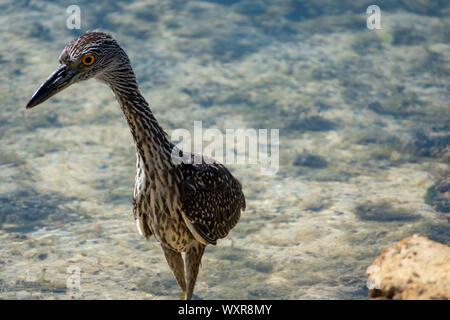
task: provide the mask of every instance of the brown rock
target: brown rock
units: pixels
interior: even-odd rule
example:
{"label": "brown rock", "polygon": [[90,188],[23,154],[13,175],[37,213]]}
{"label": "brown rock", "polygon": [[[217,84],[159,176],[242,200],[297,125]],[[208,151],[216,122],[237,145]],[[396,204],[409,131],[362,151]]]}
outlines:
{"label": "brown rock", "polygon": [[367,270],[366,275],[368,279],[369,294],[371,298],[376,299],[450,299],[450,247],[430,240],[425,237],[415,235],[411,237],[403,239],[393,246],[383,251],[380,256],[376,258],[371,266]]}

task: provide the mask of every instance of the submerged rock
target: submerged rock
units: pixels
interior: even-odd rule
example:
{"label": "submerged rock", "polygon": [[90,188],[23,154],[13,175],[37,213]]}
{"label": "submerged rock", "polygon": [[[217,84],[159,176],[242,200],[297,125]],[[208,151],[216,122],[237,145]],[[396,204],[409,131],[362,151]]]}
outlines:
{"label": "submerged rock", "polygon": [[296,158],[293,163],[294,166],[300,166],[316,168],[324,168],[328,166],[328,163],[325,158],[322,157],[317,155],[309,154],[299,154]]}
{"label": "submerged rock", "polygon": [[319,115],[309,115],[301,114],[292,120],[288,121],[287,129],[305,131],[328,131],[333,130],[337,128],[337,124],[334,122],[326,119]]}
{"label": "submerged rock", "polygon": [[421,218],[421,216],[417,214],[409,212],[409,210],[398,208],[393,207],[390,203],[386,201],[374,202],[369,201],[361,204],[355,207],[355,213],[357,217],[363,221],[390,222],[410,222],[415,221]]}
{"label": "submerged rock", "polygon": [[445,127],[440,130],[433,132],[424,132],[423,130],[419,130],[415,133],[413,138],[406,146],[406,150],[409,151],[418,156],[431,157],[446,159],[450,159],[450,135],[448,132],[448,128]]}
{"label": "submerged rock", "polygon": [[450,213],[450,177],[446,177],[439,181],[434,185],[429,188],[425,196],[425,203],[426,203],[433,207],[436,211],[444,213]]}
{"label": "submerged rock", "polygon": [[425,237],[415,235],[411,237],[403,239],[393,246],[383,251],[381,255],[375,259],[373,263],[367,270],[366,275],[368,278],[369,294],[371,298],[376,299],[450,299],[450,247],[430,240]]}

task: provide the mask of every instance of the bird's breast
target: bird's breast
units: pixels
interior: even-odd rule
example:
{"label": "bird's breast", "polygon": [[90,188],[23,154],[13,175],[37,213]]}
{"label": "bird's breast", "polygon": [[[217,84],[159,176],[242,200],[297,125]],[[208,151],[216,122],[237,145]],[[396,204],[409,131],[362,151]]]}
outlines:
{"label": "bird's breast", "polygon": [[145,229],[144,223],[158,241],[171,248],[182,253],[193,238],[182,217],[180,211],[180,205],[179,192],[175,183],[175,177],[166,174],[156,173],[151,174],[152,178],[151,180],[145,172],[138,169],[136,179],[135,192],[134,196],[135,200],[138,205],[137,223],[141,230]]}

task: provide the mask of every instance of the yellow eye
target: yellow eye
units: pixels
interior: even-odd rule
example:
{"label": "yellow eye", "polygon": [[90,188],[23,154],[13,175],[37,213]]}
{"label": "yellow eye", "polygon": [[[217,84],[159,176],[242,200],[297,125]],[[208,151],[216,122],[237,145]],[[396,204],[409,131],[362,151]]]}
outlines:
{"label": "yellow eye", "polygon": [[90,54],[85,55],[82,59],[82,61],[83,65],[88,66],[92,65],[95,61],[95,59],[94,55]]}

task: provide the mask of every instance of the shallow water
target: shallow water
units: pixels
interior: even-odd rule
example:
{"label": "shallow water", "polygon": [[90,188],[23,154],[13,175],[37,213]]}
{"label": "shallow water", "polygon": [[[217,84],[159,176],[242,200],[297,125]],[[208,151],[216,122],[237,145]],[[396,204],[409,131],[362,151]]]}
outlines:
{"label": "shallow water", "polygon": [[[70,88],[29,112],[23,108],[32,94],[58,64],[58,55],[68,41],[88,30],[110,31],[129,54],[143,93],[162,126],[170,133],[177,128],[193,129],[194,121],[203,121],[203,128],[280,129],[280,166],[276,175],[263,175],[258,165],[228,165],[243,183],[248,205],[239,223],[226,239],[206,249],[195,293],[200,299],[367,299],[365,270],[383,249],[401,239],[416,233],[450,245],[449,207],[450,113],[450,8],[446,1],[380,1],[382,30],[370,31],[366,27],[368,1],[301,1],[211,1],[137,1],[77,2],[81,9],[81,30],[66,29],[66,3],[17,1],[0,1],[0,78],[0,299],[169,299],[178,297],[178,289],[156,240],[145,241],[137,234],[131,211],[131,196],[134,183],[135,159],[133,142],[122,113],[109,89],[96,81],[84,82]],[[80,272],[80,289],[72,290],[66,285],[74,269]]]}

